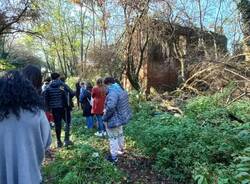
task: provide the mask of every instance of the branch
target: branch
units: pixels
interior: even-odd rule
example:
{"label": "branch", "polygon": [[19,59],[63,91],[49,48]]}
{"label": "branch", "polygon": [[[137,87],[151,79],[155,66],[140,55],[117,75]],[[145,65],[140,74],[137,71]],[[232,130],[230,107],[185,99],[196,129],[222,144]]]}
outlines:
{"label": "branch", "polygon": [[17,29],[13,29],[14,31],[3,32],[2,35],[8,34],[23,33],[38,37],[38,38],[42,39],[40,38],[43,38],[43,34],[42,36],[39,32],[28,31],[30,30]]}
{"label": "branch", "polygon": [[149,34],[147,32],[146,35],[146,42],[145,40],[144,44],[142,48],[140,44],[140,56],[139,65],[137,69],[136,74],[138,76],[143,63],[145,49],[147,48],[149,38]]}
{"label": "branch", "polygon": [[226,68],[224,70],[237,76],[243,79],[248,81],[249,83],[250,81],[250,79],[247,78],[237,73]]}
{"label": "branch", "polygon": [[12,21],[6,24],[2,27],[0,29],[0,36],[4,31],[4,30],[10,27],[14,24],[20,21],[20,20],[24,15],[28,9],[28,1],[26,1],[25,6],[25,8],[21,11],[19,15],[17,15],[17,17]]}
{"label": "branch", "polygon": [[226,105],[229,105],[234,102],[241,98],[247,94],[245,91],[244,93],[239,96],[235,98],[230,102]]}
{"label": "branch", "polygon": [[216,67],[212,67],[204,69],[200,71],[199,71],[193,75],[184,83],[182,88],[181,89],[185,88],[185,87],[188,83],[190,81],[196,77],[197,76],[207,71],[210,71],[214,69],[219,68],[219,66],[214,66]]}

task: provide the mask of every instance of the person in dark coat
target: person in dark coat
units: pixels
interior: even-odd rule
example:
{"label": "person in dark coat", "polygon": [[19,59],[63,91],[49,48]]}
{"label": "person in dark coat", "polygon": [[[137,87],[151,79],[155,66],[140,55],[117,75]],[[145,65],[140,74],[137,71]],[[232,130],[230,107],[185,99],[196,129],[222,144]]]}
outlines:
{"label": "person in dark coat", "polygon": [[73,143],[70,140],[70,122],[71,122],[69,118],[67,120],[67,110],[69,106],[69,100],[67,100],[71,97],[73,98],[74,94],[72,90],[65,84],[60,80],[60,74],[56,73],[52,73],[51,76],[52,81],[49,86],[44,92],[45,102],[47,109],[52,112],[54,119],[57,141],[57,146],[62,148],[63,144],[61,140],[61,137],[62,119],[65,119],[65,125],[66,123],[65,130],[65,138],[64,143],[65,141],[65,147]]}
{"label": "person in dark coat", "polygon": [[63,119],[65,123],[65,146],[72,145],[73,143],[74,142],[70,141],[69,136],[70,138],[70,134],[71,118],[72,120],[71,111],[72,111],[74,106],[73,102],[73,98],[75,94],[71,89],[65,82],[66,82],[66,78],[64,77],[60,77],[60,80],[63,82],[67,89],[65,92],[66,92],[66,105],[64,114]]}
{"label": "person in dark coat", "polygon": [[75,91],[77,102],[77,106],[79,110],[80,108],[80,92],[81,88],[79,79],[75,85],[76,91],[76,93]]}
{"label": "person in dark coat", "polygon": [[92,85],[89,83],[86,84],[86,89],[82,88],[81,90],[80,97],[80,101],[82,105],[83,111],[83,116],[87,118],[86,119],[87,128],[92,129],[94,125],[93,114],[91,113],[92,105],[91,100],[92,102],[91,98],[92,99],[91,95],[92,89]]}

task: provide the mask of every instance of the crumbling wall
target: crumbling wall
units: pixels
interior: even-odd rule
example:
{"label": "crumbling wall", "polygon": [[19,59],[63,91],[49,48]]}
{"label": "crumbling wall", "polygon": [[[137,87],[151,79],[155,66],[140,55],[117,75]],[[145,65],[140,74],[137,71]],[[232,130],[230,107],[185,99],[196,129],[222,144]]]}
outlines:
{"label": "crumbling wall", "polygon": [[[151,34],[151,41],[148,47],[148,55],[147,59],[148,69],[148,84],[147,89],[153,87],[156,91],[161,92],[174,90],[180,84],[181,80],[184,80],[189,77],[186,68],[188,68],[188,65],[201,62],[205,56],[205,51],[201,49],[210,49],[213,53],[216,47],[218,52],[222,53],[226,53],[227,49],[227,39],[225,36],[210,32],[202,32],[198,29],[183,27],[179,25],[173,25],[169,26],[168,24],[160,22],[152,22],[154,23],[153,27],[155,28]],[[199,46],[201,37],[201,33],[204,40],[205,48],[200,48]]]}

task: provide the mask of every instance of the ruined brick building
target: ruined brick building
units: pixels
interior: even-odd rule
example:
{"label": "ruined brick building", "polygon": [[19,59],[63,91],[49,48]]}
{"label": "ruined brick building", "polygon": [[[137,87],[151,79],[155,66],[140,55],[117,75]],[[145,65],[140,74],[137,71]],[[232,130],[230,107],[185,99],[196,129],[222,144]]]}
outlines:
{"label": "ruined brick building", "polygon": [[[147,29],[147,34],[149,34],[149,39],[146,50],[142,68],[140,71],[140,83],[142,88],[148,93],[151,87],[152,87],[159,92],[175,89],[180,81],[184,79],[188,74],[184,69],[188,65],[197,62],[202,62],[204,57],[208,57],[211,59],[215,59],[218,55],[227,53],[227,38],[223,35],[222,35],[208,31],[202,31],[197,28],[184,27],[176,24],[170,24],[157,20],[155,20],[150,23],[150,29]],[[138,31],[134,39],[134,55],[138,55],[139,51],[136,46],[139,45],[138,43],[142,34],[145,34],[145,30],[142,29],[142,31]],[[123,84],[126,88],[130,88],[130,84],[128,79],[124,76]]]}

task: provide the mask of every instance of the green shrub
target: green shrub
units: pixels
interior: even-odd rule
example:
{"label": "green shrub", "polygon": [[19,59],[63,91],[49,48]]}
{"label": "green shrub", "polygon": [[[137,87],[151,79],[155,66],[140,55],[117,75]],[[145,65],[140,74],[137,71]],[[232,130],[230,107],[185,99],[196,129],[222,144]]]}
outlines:
{"label": "green shrub", "polygon": [[[190,180],[192,175],[192,172],[195,167],[196,162],[200,163],[215,164],[220,164],[226,166],[230,165],[233,160],[232,154],[237,150],[237,146],[239,146],[234,144],[241,142],[237,138],[231,137],[230,132],[218,130],[212,127],[200,127],[195,124],[191,124],[187,126],[179,125],[177,124],[173,126],[168,126],[157,131],[157,127],[154,131],[158,133],[152,133],[151,140],[143,140],[149,143],[145,144],[145,149],[149,152],[154,154],[157,153],[155,167],[155,169],[166,175],[178,181],[186,182]],[[148,129],[149,132],[154,129]]]}
{"label": "green shrub", "polygon": [[249,124],[250,120],[250,100],[246,100],[248,99],[244,100],[237,101],[233,103],[228,106],[228,110],[234,115],[246,123],[248,122]]}
{"label": "green shrub", "polygon": [[235,170],[235,166],[236,165],[232,164],[229,166],[225,166],[217,164],[218,165],[209,164],[211,165],[203,164],[197,164],[196,167],[193,172],[193,179],[196,183],[201,184],[234,184],[238,183],[233,175],[233,174]]}
{"label": "green shrub", "polygon": [[193,119],[197,121],[197,123],[202,125],[207,124],[219,125],[220,124],[229,121],[228,112],[226,108],[218,102],[220,101],[216,95],[214,96],[203,96],[197,97],[191,100],[186,104],[185,109],[185,113],[188,117]]}
{"label": "green shrub", "polygon": [[[147,104],[135,113],[133,119],[126,129],[126,134],[129,135],[144,152],[148,156],[154,161],[154,169],[160,173],[165,175],[177,181],[188,183],[193,183],[197,182],[210,184],[215,183],[236,183],[233,176],[235,171],[234,162],[235,156],[239,154],[244,148],[250,144],[250,137],[249,133],[250,123],[242,124],[236,121],[231,121],[226,106],[222,103],[224,98],[223,94],[204,97],[198,97],[188,102],[185,107],[185,117],[175,117],[168,113],[160,113],[155,116],[156,107]],[[239,109],[240,113],[242,113],[243,109]]]}
{"label": "green shrub", "polygon": [[[133,141],[133,146],[137,147],[141,154],[153,160],[153,169],[159,173],[182,183],[217,184],[233,184],[241,182],[249,183],[250,179],[250,169],[249,165],[250,155],[250,148],[243,151],[245,147],[250,147],[250,140],[249,101],[239,101],[226,106],[224,102],[230,90],[225,90],[227,91],[210,96],[197,97],[191,100],[185,105],[184,116],[180,117],[176,117],[168,113],[160,112],[157,104],[148,101],[140,94],[132,92],[130,101],[133,107],[133,117],[131,121],[125,128],[125,134],[129,140]],[[51,184],[57,183],[61,184],[86,183],[117,183],[122,182],[123,173],[103,159],[102,155],[96,156],[98,151],[90,146],[85,145],[76,146],[71,150],[62,150],[56,157],[56,161],[44,168],[46,177],[51,179]],[[87,139],[91,141],[94,133],[84,128],[81,112],[79,112],[73,116],[73,126],[72,131],[75,137],[82,143]],[[237,121],[232,121],[229,116],[229,112],[242,119],[245,123],[243,124]],[[236,158],[241,162],[237,165]]]}
{"label": "green shrub", "polygon": [[250,147],[248,147],[242,151],[241,156],[238,157],[238,160],[241,161],[237,164],[236,179],[243,184],[245,184],[250,183]]}
{"label": "green shrub", "polygon": [[53,178],[49,183],[62,184],[66,184],[70,183],[79,184],[88,182],[91,183],[99,183],[100,181],[104,183],[119,183],[122,179],[123,174],[115,167],[103,158],[96,150],[91,147],[87,145],[82,145],[72,150],[63,150],[56,156],[56,160],[51,164],[44,168],[44,171],[46,178]]}

